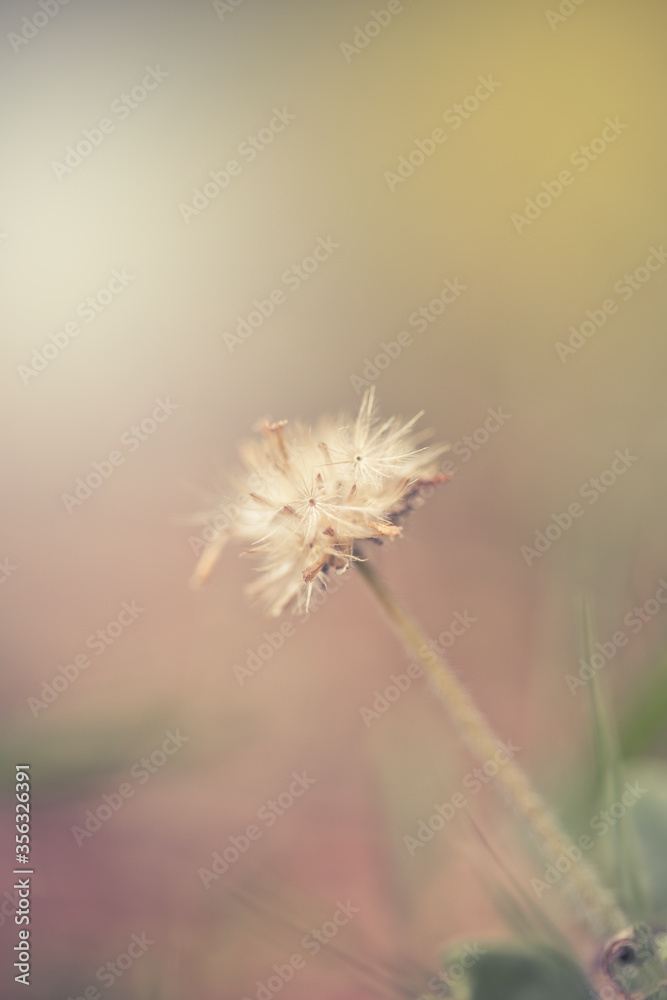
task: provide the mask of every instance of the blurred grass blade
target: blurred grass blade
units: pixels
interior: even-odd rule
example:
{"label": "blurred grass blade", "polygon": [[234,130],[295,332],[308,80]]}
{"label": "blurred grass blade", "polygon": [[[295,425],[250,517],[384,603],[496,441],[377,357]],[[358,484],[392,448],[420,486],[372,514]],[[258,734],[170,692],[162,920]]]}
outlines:
{"label": "blurred grass blade", "polygon": [[[567,954],[571,951],[568,941],[549,917],[545,910],[528,894],[519,880],[505,861],[501,858],[493,845],[488,839],[472,816],[467,819],[486,851],[478,859],[482,884],[490,886],[490,892],[499,911],[518,936],[535,944],[547,944]],[[491,859],[509,884],[509,889],[502,885],[487,871],[483,871],[482,858]]]}
{"label": "blurred grass blade", "polygon": [[[588,689],[597,769],[597,798],[608,806],[621,801],[625,780],[614,722],[611,711],[603,694],[597,673],[593,673]],[[627,812],[611,827],[613,841],[611,882],[617,889],[624,905],[634,921],[646,918],[648,904],[643,890],[637,850],[633,836],[632,821]],[[583,595],[580,624],[580,639],[583,659],[590,664],[594,651],[595,629],[593,603],[589,595]]]}

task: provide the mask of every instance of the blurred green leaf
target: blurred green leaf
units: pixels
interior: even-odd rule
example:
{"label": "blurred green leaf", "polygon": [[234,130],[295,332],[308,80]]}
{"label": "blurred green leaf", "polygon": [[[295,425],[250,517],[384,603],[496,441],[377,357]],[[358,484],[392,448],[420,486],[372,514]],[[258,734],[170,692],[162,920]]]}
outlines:
{"label": "blurred green leaf", "polygon": [[659,737],[664,737],[667,730],[667,652],[663,652],[651,665],[637,685],[637,693],[620,719],[619,730],[620,747],[623,756],[627,758],[652,752]]}
{"label": "blurred green leaf", "polygon": [[97,785],[101,779],[126,769],[146,751],[146,746],[153,742],[158,746],[167,726],[167,715],[157,714],[148,718],[102,725],[96,722],[87,725],[69,726],[44,724],[31,730],[25,728],[5,730],[0,736],[0,798],[14,793],[14,764],[29,764],[32,787],[42,793],[62,794],[68,791],[79,793]]}
{"label": "blurred green leaf", "polygon": [[639,858],[651,904],[652,919],[664,921],[667,917],[667,763],[658,760],[646,759],[627,763],[628,775],[633,782],[637,782],[642,793],[631,812]]}
{"label": "blurred green leaf", "polygon": [[442,980],[453,1000],[562,1000],[591,1000],[591,988],[582,970],[566,955],[552,948],[544,946],[531,947],[509,944],[487,943],[482,946],[476,943],[449,948],[442,957],[443,967]]}

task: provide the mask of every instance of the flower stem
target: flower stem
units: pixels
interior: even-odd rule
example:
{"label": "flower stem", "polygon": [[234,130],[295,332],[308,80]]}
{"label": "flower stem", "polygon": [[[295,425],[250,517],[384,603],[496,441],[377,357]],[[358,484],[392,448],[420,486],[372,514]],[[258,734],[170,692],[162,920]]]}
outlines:
{"label": "flower stem", "polygon": [[[581,903],[587,922],[596,935],[603,940],[627,927],[630,922],[607,889],[602,884],[595,869],[582,858],[570,861],[580,853],[534,788],[525,772],[511,758],[498,770],[497,777],[509,800],[534,836],[545,858],[552,864],[563,858],[571,862],[567,876]],[[436,692],[465,741],[481,762],[493,759],[501,742],[445,660],[434,653],[427,637],[402,608],[369,561],[363,560],[355,564],[388,616],[397,633],[414,652]]]}

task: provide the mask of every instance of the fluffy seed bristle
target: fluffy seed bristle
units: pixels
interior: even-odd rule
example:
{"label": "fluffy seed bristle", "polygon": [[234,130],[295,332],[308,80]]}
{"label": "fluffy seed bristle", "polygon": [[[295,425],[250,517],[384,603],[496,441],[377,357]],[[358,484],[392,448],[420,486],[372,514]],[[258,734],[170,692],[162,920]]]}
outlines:
{"label": "fluffy seed bristle", "polygon": [[328,571],[344,572],[355,559],[354,546],[357,541],[393,539],[403,531],[397,521],[422,501],[424,489],[444,482],[450,477],[438,470],[436,460],[446,447],[418,446],[424,435],[412,431],[421,413],[404,424],[394,416],[381,423],[376,418],[374,388],[365,392],[357,418],[339,425],[330,418],[322,418],[313,429],[284,421],[260,423],[262,436],[246,443],[241,451],[244,467],[236,479],[239,494],[233,506],[235,513],[223,539],[217,537],[202,554],[193,578],[199,583],[208,577],[228,536],[250,543],[250,553],[260,557],[259,578],[247,590],[261,596],[270,615],[277,616],[291,603],[299,610],[306,608],[314,585],[325,586]]}

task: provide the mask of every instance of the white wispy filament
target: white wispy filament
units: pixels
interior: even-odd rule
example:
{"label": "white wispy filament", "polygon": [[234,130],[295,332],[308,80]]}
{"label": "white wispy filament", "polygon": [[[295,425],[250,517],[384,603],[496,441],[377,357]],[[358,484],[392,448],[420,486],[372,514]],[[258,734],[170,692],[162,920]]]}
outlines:
{"label": "white wispy filament", "polygon": [[[439,472],[436,460],[446,447],[420,446],[426,435],[413,429],[421,414],[404,423],[395,416],[381,423],[375,412],[374,389],[365,394],[356,420],[323,418],[313,427],[265,421],[260,425],[261,436],[246,443],[241,450],[243,468],[234,481],[238,494],[230,527],[220,532],[202,553],[192,580],[197,585],[207,578],[228,538],[235,538],[250,544],[249,553],[260,558],[259,578],[247,591],[261,596],[269,614],[276,617],[290,604],[298,610],[307,609],[313,586],[325,586],[328,572],[344,572],[355,559],[355,542],[393,538],[401,533],[400,519],[423,501],[423,489],[447,481],[448,475]],[[213,520],[215,511],[202,515],[202,520]]]}

